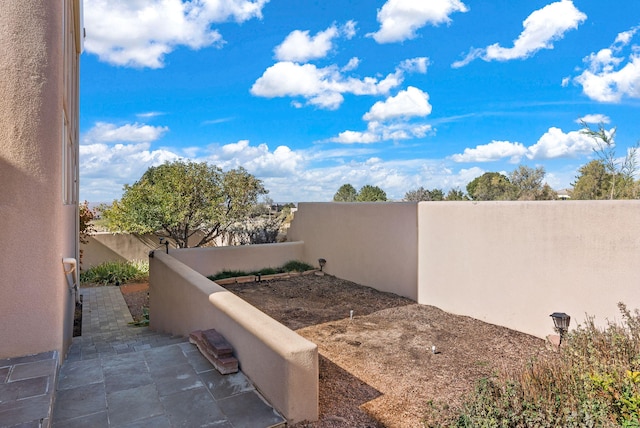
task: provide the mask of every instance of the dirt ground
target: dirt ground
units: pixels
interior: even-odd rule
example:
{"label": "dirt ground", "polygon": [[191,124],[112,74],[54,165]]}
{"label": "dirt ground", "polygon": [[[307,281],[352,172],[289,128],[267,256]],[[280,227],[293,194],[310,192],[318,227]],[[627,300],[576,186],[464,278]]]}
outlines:
{"label": "dirt ground", "polygon": [[446,422],[455,415],[466,395],[473,391],[476,381],[523,365],[534,355],[549,352],[543,340],[464,316],[452,315],[432,306],[418,305],[411,300],[333,277],[309,275],[280,280],[229,285],[225,287],[269,315],[318,345],[320,356],[320,422],[302,423],[297,427],[422,427]]}
{"label": "dirt ground", "polygon": [[[473,389],[477,380],[514,369],[524,364],[533,356],[550,351],[543,340],[464,316],[452,315],[432,306],[419,305],[408,299],[330,276],[305,275],[280,280],[224,285],[231,291],[319,346],[319,372],[320,420],[313,423],[298,423],[296,427],[330,428],[339,427],[422,427],[446,423],[454,416],[465,398]],[[143,306],[148,306],[147,284],[126,284],[120,288],[135,320],[140,320]]]}

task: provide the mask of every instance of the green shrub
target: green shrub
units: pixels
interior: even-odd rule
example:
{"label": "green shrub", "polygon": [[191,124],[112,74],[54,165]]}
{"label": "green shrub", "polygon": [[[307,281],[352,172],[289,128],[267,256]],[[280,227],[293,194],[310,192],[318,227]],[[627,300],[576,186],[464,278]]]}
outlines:
{"label": "green shrub", "polygon": [[230,278],[253,275],[269,275],[290,272],[302,272],[313,269],[313,267],[303,262],[295,260],[292,260],[277,268],[264,268],[260,270],[248,272],[240,271],[224,270],[214,275],[207,276],[212,281]]}
{"label": "green shrub", "polygon": [[105,285],[110,284],[123,284],[128,282],[132,282],[148,280],[149,272],[149,265],[147,261],[113,261],[109,262],[105,262],[99,265],[93,267],[80,273],[80,281],[83,283],[100,283]]}
{"label": "green shrub", "polygon": [[579,326],[567,335],[559,352],[540,358],[508,377],[484,379],[479,382],[473,395],[464,405],[461,413],[455,421],[450,421],[449,426],[464,428],[469,427],[628,427],[640,427],[640,312],[631,313],[621,302],[619,306],[623,319],[622,325],[609,323],[605,329],[597,329],[592,318],[588,318],[584,326]]}
{"label": "green shrub", "polygon": [[296,260],[292,260],[283,265],[283,269],[288,272],[292,271],[301,272],[302,272],[314,269],[312,268],[314,267],[310,265],[301,261]]}

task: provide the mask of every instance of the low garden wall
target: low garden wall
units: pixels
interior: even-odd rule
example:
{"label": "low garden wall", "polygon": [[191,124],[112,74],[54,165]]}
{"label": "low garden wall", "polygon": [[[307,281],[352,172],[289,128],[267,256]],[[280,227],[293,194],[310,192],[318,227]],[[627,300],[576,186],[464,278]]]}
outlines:
{"label": "low garden wall", "polygon": [[[206,261],[198,253],[223,254],[214,248],[197,250],[198,255],[190,254],[190,250],[172,250],[167,254],[157,250],[150,259],[150,327],[155,330],[187,337],[191,331],[215,328],[232,345],[241,369],[252,381],[269,402],[290,422],[306,420],[312,421],[318,419],[318,351],[316,345],[305,339],[207,278],[178,259],[202,260],[199,269],[207,271],[204,267],[209,263],[215,264],[216,256]],[[295,250],[298,245],[287,245],[281,257],[290,257],[288,250]],[[237,253],[230,260],[242,260],[242,253]],[[267,246],[245,246],[247,252],[252,253],[255,247]],[[277,252],[273,247],[270,252]],[[248,268],[243,264],[242,269]]]}
{"label": "low garden wall", "polygon": [[[234,270],[251,271],[269,267],[275,268],[293,260],[304,260],[304,242],[287,242],[289,243],[266,244],[220,247],[196,248],[181,249],[177,251],[171,251],[172,256],[187,265],[202,275],[207,276],[214,275],[223,270]],[[306,262],[317,267],[317,259],[314,263]]]}

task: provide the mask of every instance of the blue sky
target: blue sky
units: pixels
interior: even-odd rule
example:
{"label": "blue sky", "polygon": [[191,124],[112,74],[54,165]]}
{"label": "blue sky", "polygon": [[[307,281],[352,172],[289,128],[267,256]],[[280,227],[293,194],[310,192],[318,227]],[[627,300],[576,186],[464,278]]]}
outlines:
{"label": "blue sky", "polygon": [[556,189],[569,188],[579,167],[593,158],[593,141],[581,133],[580,119],[616,130],[616,153],[621,156],[640,139],[640,2],[633,0],[514,1],[510,0],[317,0],[84,0],[85,50],[81,58],[80,196],[83,200],[108,202],[121,196],[123,184],[133,184],[148,167],[177,159],[205,160],[226,170],[241,166],[262,180],[275,202],[329,201],[342,184],[381,186],[394,201],[415,188],[465,189],[467,182],[487,171],[510,172],[520,164],[545,167],[547,182]]}

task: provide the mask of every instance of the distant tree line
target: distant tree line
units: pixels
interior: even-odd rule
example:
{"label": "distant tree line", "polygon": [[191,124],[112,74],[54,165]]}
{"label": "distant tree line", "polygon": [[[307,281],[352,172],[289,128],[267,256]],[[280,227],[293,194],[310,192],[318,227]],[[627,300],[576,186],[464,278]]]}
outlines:
{"label": "distant tree line", "polygon": [[[578,171],[578,175],[569,192],[570,197],[574,199],[638,199],[640,195],[640,180],[636,180],[638,169],[638,144],[631,148],[624,157],[616,157],[614,140],[615,128],[609,132],[600,124],[595,130],[583,122],[583,133],[593,138],[596,144],[594,151],[597,158],[582,166]],[[543,167],[532,168],[521,164],[514,170],[506,175],[500,172],[487,172],[466,184],[466,193],[458,188],[451,189],[446,194],[439,188],[429,189],[422,187],[406,192],[402,201],[461,201],[468,200],[479,201],[502,200],[553,200],[558,198],[557,192],[544,181],[545,171]],[[376,201],[386,201],[386,193],[377,186],[365,185],[358,193],[351,184],[345,184],[334,194],[334,201],[341,202]]]}
{"label": "distant tree line", "polygon": [[387,197],[386,192],[381,189],[380,187],[367,184],[361,187],[362,188],[358,191],[350,184],[343,184],[338,190],[334,196],[333,200],[336,202],[382,202],[387,201]]}

